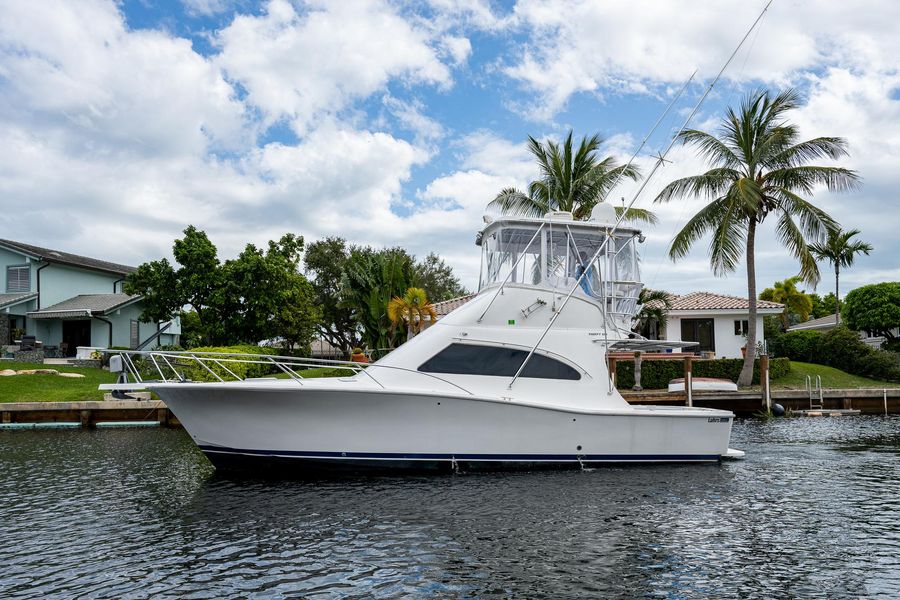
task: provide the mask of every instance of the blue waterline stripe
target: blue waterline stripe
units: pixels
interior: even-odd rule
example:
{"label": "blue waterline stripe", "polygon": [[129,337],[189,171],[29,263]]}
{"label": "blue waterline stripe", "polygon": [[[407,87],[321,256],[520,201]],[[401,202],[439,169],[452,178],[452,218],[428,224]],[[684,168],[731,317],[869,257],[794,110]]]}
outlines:
{"label": "blue waterline stripe", "polygon": [[722,457],[717,454],[706,455],[672,454],[667,455],[657,454],[642,455],[594,454],[577,455],[573,454],[473,454],[421,453],[384,453],[305,451],[244,449],[237,449],[217,446],[199,445],[200,449],[206,452],[247,455],[299,457],[306,458],[350,458],[396,460],[449,460],[498,461],[564,461],[568,462],[589,461],[714,461]]}

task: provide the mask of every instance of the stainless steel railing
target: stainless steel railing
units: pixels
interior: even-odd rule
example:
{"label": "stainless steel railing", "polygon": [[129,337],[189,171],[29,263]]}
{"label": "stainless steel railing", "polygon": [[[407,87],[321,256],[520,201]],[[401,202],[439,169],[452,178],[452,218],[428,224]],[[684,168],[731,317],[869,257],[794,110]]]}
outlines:
{"label": "stainless steel railing", "polygon": [[308,380],[303,375],[304,370],[326,367],[350,371],[349,376],[363,375],[384,390],[385,384],[375,376],[378,369],[408,373],[438,381],[470,395],[475,395],[463,386],[436,375],[408,368],[377,363],[361,363],[349,361],[259,354],[176,351],[161,351],[107,350],[99,351],[105,355],[121,357],[122,372],[133,378],[136,383],[145,383],[144,371],[159,376],[154,380],[166,383],[192,381],[191,376],[202,375],[207,378],[193,381],[212,381],[216,382],[241,381],[252,379],[235,371],[244,371],[234,365],[261,365],[269,368],[271,373],[279,372],[301,385]]}

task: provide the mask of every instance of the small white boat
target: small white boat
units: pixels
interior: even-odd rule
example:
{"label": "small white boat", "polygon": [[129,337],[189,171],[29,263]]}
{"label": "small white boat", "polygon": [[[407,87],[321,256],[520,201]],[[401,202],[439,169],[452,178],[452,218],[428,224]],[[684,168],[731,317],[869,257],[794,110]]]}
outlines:
{"label": "small white boat", "polygon": [[[148,353],[163,380],[145,385],[163,399],[215,466],[257,469],[262,466],[286,466],[303,470],[374,469],[445,469],[575,467],[605,463],[709,462],[736,454],[728,448],[733,418],[729,411],[700,408],[629,405],[611,384],[605,355],[611,350],[651,349],[661,343],[635,339],[630,327],[640,290],[637,245],[643,236],[634,228],[618,228],[608,240],[616,216],[611,206],[599,204],[590,221],[574,221],[567,213],[536,219],[503,217],[489,222],[476,238],[483,255],[478,295],[377,362],[367,366],[331,361],[355,369],[353,376],[325,379],[302,379],[301,367],[312,362],[285,358],[216,356],[159,352]],[[217,373],[234,360],[270,361],[291,377],[279,380],[183,382],[176,362],[194,361]],[[122,353],[127,365],[132,353]]]}
{"label": "small white boat", "polygon": [[[737,391],[738,387],[736,383],[726,379],[698,377],[691,377],[691,386],[693,391]],[[668,383],[668,392],[685,392],[685,382],[684,378],[675,378]]]}

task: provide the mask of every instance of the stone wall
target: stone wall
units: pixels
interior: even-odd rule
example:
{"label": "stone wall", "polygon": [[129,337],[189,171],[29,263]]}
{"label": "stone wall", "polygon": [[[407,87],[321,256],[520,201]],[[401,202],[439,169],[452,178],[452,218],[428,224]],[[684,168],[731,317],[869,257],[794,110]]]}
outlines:
{"label": "stone wall", "polygon": [[4,346],[10,343],[10,322],[9,318],[4,315],[0,316],[0,347]]}
{"label": "stone wall", "polygon": [[44,353],[42,349],[26,351],[16,351],[13,360],[15,362],[38,363],[43,363],[44,359]]}
{"label": "stone wall", "polygon": [[93,368],[101,368],[101,361],[96,359],[69,359],[69,364],[76,367]]}

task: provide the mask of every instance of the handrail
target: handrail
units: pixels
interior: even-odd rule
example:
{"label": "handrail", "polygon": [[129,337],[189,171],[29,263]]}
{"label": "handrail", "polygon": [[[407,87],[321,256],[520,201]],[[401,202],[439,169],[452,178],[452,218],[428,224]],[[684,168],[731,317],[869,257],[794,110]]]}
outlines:
{"label": "handrail", "polygon": [[522,251],[499,287],[497,291],[491,299],[487,306],[477,320],[479,324],[496,299],[502,292],[505,285],[517,268],[519,263],[524,257],[526,252],[534,241],[547,222],[542,222],[529,242]]}
{"label": "handrail", "polygon": [[185,380],[168,359],[184,358],[196,363],[207,371],[220,382],[226,381],[208,366],[205,361],[213,363],[225,370],[238,381],[244,380],[223,363],[252,364],[270,364],[287,374],[293,381],[302,384],[306,378],[296,371],[296,367],[310,368],[328,366],[343,368],[353,371],[355,375],[364,374],[382,389],[386,389],[383,383],[376,378],[372,372],[376,368],[396,370],[430,378],[453,387],[469,395],[475,396],[473,392],[458,384],[433,374],[405,367],[375,363],[365,364],[357,362],[299,357],[290,357],[243,353],[230,353],[175,351],[143,351],[102,349],[101,353],[112,355],[117,354],[123,356],[123,363],[138,381],[143,381],[131,356],[147,357],[157,370],[163,382],[169,382],[156,359],[162,359],[172,370],[180,382]]}

